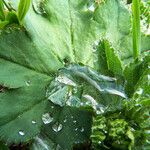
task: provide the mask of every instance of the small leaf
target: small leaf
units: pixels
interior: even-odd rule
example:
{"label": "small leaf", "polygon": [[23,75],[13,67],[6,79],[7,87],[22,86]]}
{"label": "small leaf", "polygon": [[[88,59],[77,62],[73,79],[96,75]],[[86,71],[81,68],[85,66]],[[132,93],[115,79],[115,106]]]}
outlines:
{"label": "small leaf", "polygon": [[121,61],[115,50],[109,42],[110,41],[104,40],[100,42],[97,48],[98,62],[95,63],[95,66],[99,72],[105,74],[110,75],[114,74],[112,75],[120,75],[121,77],[122,73],[122,66]]}
{"label": "small leaf", "polygon": [[18,18],[20,22],[23,20],[26,14],[29,9],[30,3],[31,0],[20,0],[20,2],[18,8]]}

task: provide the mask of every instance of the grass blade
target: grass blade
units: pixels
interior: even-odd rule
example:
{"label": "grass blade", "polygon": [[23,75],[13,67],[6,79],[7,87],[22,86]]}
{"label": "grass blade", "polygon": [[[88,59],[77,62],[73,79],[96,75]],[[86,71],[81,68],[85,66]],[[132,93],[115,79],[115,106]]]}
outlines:
{"label": "grass blade", "polygon": [[140,0],[133,0],[132,8],[133,16],[133,54],[135,60],[139,55],[140,54],[141,40],[140,24]]}

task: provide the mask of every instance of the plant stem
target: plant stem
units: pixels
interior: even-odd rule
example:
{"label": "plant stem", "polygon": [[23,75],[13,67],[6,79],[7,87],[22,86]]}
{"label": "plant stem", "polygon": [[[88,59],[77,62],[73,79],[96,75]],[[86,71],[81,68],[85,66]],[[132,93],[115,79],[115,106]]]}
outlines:
{"label": "plant stem", "polygon": [[133,0],[132,6],[133,22],[133,54],[135,60],[138,56],[139,56],[141,47],[141,39],[140,24],[140,0]]}

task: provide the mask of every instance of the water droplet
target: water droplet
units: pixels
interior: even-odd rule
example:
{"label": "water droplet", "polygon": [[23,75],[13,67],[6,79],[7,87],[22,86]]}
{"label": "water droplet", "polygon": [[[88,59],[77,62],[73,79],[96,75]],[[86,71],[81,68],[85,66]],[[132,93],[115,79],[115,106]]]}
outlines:
{"label": "water droplet", "polygon": [[75,128],[75,131],[79,130],[77,129],[79,128]]}
{"label": "water droplet", "polygon": [[47,113],[42,115],[42,120],[44,124],[48,124],[52,122],[53,120],[53,118],[48,114],[50,113]]}
{"label": "water droplet", "polygon": [[95,10],[94,4],[93,4],[87,8],[89,9],[87,10],[94,12]]}
{"label": "water droplet", "polygon": [[51,106],[52,109],[54,109],[54,106]]}
{"label": "water droplet", "polygon": [[143,107],[142,106],[141,104],[135,104],[135,106],[139,107]]}
{"label": "water droplet", "polygon": [[73,123],[76,123],[78,121],[74,120]]}
{"label": "water droplet", "polygon": [[84,103],[82,102],[79,104],[82,106],[84,106]]}
{"label": "water droplet", "polygon": [[107,131],[104,131],[104,133],[107,133]]}
{"label": "water droplet", "polygon": [[65,118],[64,123],[67,122],[67,118],[66,120]]}
{"label": "water droplet", "polygon": [[27,81],[25,82],[27,86],[30,86],[31,82],[32,81]]}
{"label": "water droplet", "polygon": [[33,0],[32,6],[34,11],[35,11],[36,14],[42,15],[46,15],[45,4],[45,0]]}
{"label": "water droplet", "polygon": [[58,122],[56,123],[52,126],[52,129],[56,132],[57,132],[61,131],[63,126],[61,125],[63,124],[59,124]]}
{"label": "water droplet", "polygon": [[75,117],[71,116],[72,119]]}
{"label": "water droplet", "polygon": [[82,127],[80,131],[83,132],[84,132],[84,128]]}
{"label": "water droplet", "polygon": [[32,120],[32,124],[36,124],[36,121]]}
{"label": "water droplet", "polygon": [[139,88],[136,92],[136,94],[141,95],[143,93],[143,89],[141,88]]}
{"label": "water droplet", "polygon": [[25,134],[21,129],[19,132],[19,135],[24,136]]}

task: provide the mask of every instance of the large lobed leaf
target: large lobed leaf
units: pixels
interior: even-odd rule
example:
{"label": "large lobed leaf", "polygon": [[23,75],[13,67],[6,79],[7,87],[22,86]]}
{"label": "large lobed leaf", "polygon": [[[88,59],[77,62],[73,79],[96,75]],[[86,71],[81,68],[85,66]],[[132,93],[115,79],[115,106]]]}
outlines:
{"label": "large lobed leaf", "polygon": [[[130,13],[119,0],[107,0],[103,3],[96,3],[93,5],[94,1],[86,0],[46,0],[48,1],[33,0],[33,1],[28,14],[24,22],[24,28],[19,26],[13,25],[0,31],[0,102],[0,108],[1,112],[0,117],[0,136],[2,140],[16,143],[29,141],[39,133],[42,125],[45,125],[42,121],[42,115],[47,112],[46,106],[48,102],[45,97],[46,87],[53,78],[57,70],[65,66],[65,63],[81,63],[88,66],[95,67],[95,55],[92,50],[95,50],[95,42],[99,41],[102,37],[108,38],[116,52],[107,45],[105,51],[107,56],[113,56],[115,60],[108,60],[108,68],[115,74],[114,62],[117,60],[118,67],[117,74],[122,74],[121,64],[119,58],[123,59],[132,56],[132,44],[129,42],[131,38],[130,25]],[[68,148],[81,136],[81,142],[89,138],[91,116],[86,113],[85,114],[73,108],[62,108],[62,115],[56,118],[56,121],[63,121],[65,115],[73,111],[76,119],[80,120],[85,117],[84,126],[88,121],[90,125],[86,126],[89,135],[80,134],[80,135],[76,136],[75,131],[71,141],[70,137],[72,133],[72,121],[69,126],[63,125],[64,129],[58,135],[52,131],[51,124],[43,128],[44,132],[48,130],[48,137],[53,140],[64,148]],[[149,42],[144,42],[149,40],[149,38],[144,36],[143,41],[144,44],[142,48],[144,50],[148,50],[149,46]],[[59,139],[66,136],[68,133],[68,143],[66,144]],[[13,0],[14,5],[19,1]],[[100,71],[100,68],[94,68],[99,71]],[[50,106],[48,111],[51,111]]]}

